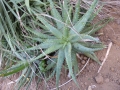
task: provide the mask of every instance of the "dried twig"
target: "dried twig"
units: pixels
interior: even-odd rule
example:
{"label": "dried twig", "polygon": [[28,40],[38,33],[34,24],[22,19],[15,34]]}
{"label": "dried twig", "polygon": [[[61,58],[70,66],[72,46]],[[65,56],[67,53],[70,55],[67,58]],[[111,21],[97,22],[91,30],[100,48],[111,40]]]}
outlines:
{"label": "dried twig", "polygon": [[108,48],[104,59],[99,69],[98,68],[98,73],[99,73],[101,69],[103,66],[103,65],[107,59],[108,56],[112,45],[112,42],[110,42],[108,46]]}

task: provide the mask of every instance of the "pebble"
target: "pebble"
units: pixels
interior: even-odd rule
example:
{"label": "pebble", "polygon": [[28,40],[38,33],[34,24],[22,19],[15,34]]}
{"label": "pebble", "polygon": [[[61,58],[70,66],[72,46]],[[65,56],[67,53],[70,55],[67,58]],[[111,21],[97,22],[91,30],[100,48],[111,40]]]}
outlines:
{"label": "pebble", "polygon": [[80,55],[80,56],[82,60],[84,56],[82,55]]}
{"label": "pebble", "polygon": [[85,88],[84,87],[84,84],[82,83],[81,82],[81,87]]}
{"label": "pebble", "polygon": [[87,82],[85,82],[84,85],[87,85]]}
{"label": "pebble", "polygon": [[96,83],[101,84],[103,83],[103,77],[101,75],[97,75],[95,78]]}
{"label": "pebble", "polygon": [[91,68],[89,69],[93,69],[91,70],[96,69],[94,67],[96,66],[92,63],[90,63],[89,67]]}
{"label": "pebble", "polygon": [[94,64],[92,63],[90,63],[90,67],[94,67]]}
{"label": "pebble", "polygon": [[88,70],[88,72],[91,72],[91,70]]}
{"label": "pebble", "polygon": [[89,59],[85,56],[82,58],[85,60]]}
{"label": "pebble", "polygon": [[110,69],[111,71],[115,71],[115,70],[112,66]]}
{"label": "pebble", "polygon": [[92,90],[92,87],[90,85],[87,90]]}
{"label": "pebble", "polygon": [[84,65],[86,63],[85,60],[82,60],[81,63],[82,64]]}

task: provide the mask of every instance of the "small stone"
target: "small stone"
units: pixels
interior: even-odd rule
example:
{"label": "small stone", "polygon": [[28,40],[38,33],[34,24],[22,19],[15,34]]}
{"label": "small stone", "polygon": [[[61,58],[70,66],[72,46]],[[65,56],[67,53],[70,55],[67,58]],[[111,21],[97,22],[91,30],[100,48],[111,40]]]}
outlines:
{"label": "small stone", "polygon": [[103,83],[103,77],[100,75],[99,75],[95,77],[96,83],[101,84]]}
{"label": "small stone", "polygon": [[82,60],[84,56],[82,55],[80,55],[80,57]]}
{"label": "small stone", "polygon": [[91,72],[91,70],[88,70],[88,72]]}
{"label": "small stone", "polygon": [[83,85],[83,82],[81,82],[81,85]]}
{"label": "small stone", "polygon": [[89,59],[85,56],[82,58],[85,60]]}
{"label": "small stone", "polygon": [[92,87],[90,85],[87,90],[92,90]]}
{"label": "small stone", "polygon": [[80,86],[84,88],[84,85],[82,85]]}
{"label": "small stone", "polygon": [[87,85],[87,82],[85,82],[84,85]]}
{"label": "small stone", "polygon": [[87,70],[92,70],[92,71],[96,70],[94,63],[90,63],[89,68],[88,66],[89,69]]}
{"label": "small stone", "polygon": [[115,71],[115,70],[112,66],[110,69],[111,71]]}
{"label": "small stone", "polygon": [[85,84],[81,83],[81,86],[84,87],[84,85]]}
{"label": "small stone", "polygon": [[90,63],[90,67],[94,67],[94,64],[92,63]]}
{"label": "small stone", "polygon": [[109,78],[106,78],[105,81],[107,84],[109,82]]}
{"label": "small stone", "polygon": [[86,63],[85,60],[82,60],[81,63],[82,64],[84,65]]}

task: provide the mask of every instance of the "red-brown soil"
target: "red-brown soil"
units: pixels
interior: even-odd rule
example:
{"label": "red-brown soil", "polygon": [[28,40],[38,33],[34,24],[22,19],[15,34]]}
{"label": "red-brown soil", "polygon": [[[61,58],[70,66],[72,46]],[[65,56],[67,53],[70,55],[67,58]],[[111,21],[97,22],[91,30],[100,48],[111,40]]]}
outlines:
{"label": "red-brown soil", "polygon": [[[113,6],[109,5],[105,7],[110,11],[108,13],[107,10],[105,14],[111,15],[115,19],[102,29],[98,32],[103,34],[100,36],[101,41],[105,43],[104,44],[108,45],[111,41],[113,43],[109,53],[108,57],[101,70],[99,73],[99,75],[97,72],[100,66],[97,63],[90,60],[90,61],[87,65],[85,69],[77,76],[77,80],[79,84],[80,88],[80,89],[77,88],[73,81],[71,81],[65,85],[64,85],[59,89],[62,90],[120,90],[120,56],[120,8],[118,4],[118,6],[112,5]],[[0,90],[12,90],[13,85],[12,84],[8,85],[7,83],[11,82],[8,79],[4,80],[1,79],[0,82]],[[105,57],[107,50],[107,48],[103,50],[96,53],[98,57],[101,61],[102,62]],[[62,84],[66,82],[70,79],[68,77],[64,75],[64,72],[61,76],[61,81],[60,83]],[[52,80],[47,84],[49,85],[51,89],[55,87],[55,83],[54,80]],[[78,59],[80,68],[82,68],[87,61],[87,60],[82,61]],[[33,82],[30,90],[35,90],[35,83]],[[40,85],[40,88],[37,90],[44,90],[43,87],[45,86]],[[91,88],[87,88],[91,86]],[[110,0],[112,1],[114,0]],[[97,82],[96,80],[97,78]],[[25,90],[24,88],[23,90]],[[102,18],[102,15],[101,16]]]}

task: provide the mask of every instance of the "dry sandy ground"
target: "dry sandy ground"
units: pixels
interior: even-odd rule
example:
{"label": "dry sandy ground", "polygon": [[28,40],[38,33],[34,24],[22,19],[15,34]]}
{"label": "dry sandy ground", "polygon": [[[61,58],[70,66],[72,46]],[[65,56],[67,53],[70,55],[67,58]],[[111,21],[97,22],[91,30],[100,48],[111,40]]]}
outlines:
{"label": "dry sandy ground", "polygon": [[[104,14],[112,15],[115,19],[105,27],[101,30],[100,31],[99,33],[103,33],[100,37],[103,42],[107,45],[111,42],[113,43],[109,53],[108,57],[101,70],[99,74],[97,72],[100,66],[96,63],[90,60],[86,67],[82,72],[82,73],[78,75],[77,80],[80,86],[80,89],[77,88],[73,81],[71,81],[65,85],[60,88],[60,90],[120,90],[120,56],[120,7],[119,7],[115,5],[111,6],[107,6],[108,13],[106,10],[106,13]],[[10,82],[11,81],[7,79],[5,80],[0,79],[0,90],[12,90],[13,84],[9,85],[6,84]],[[107,50],[107,48],[101,51],[97,52],[97,55],[101,61],[102,62],[105,57]],[[63,74],[62,73],[61,80],[60,84],[67,82],[65,81],[70,80]],[[86,60],[79,60],[78,58],[80,68],[82,68],[85,64],[88,61]],[[54,88],[55,84],[54,80],[52,80],[47,84],[51,87],[49,88]],[[30,90],[35,90],[35,83],[33,82],[31,86]],[[44,90],[43,87],[43,85],[41,84],[39,89],[37,90]],[[92,87],[88,89],[89,86],[91,86]],[[15,76],[14,79],[16,78]],[[114,0],[110,0],[112,1]],[[25,90],[24,88],[23,90]],[[102,15],[101,16],[102,18]]]}

